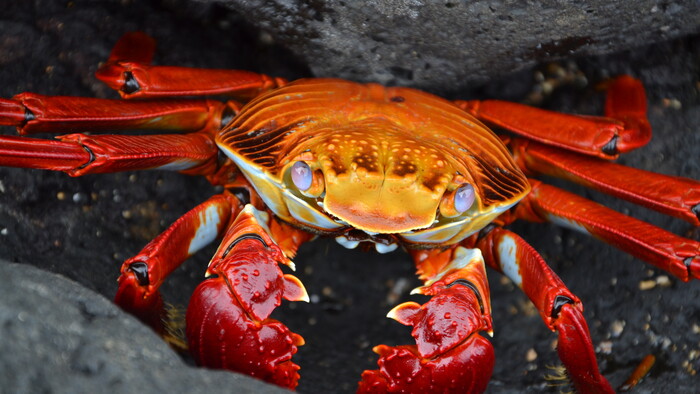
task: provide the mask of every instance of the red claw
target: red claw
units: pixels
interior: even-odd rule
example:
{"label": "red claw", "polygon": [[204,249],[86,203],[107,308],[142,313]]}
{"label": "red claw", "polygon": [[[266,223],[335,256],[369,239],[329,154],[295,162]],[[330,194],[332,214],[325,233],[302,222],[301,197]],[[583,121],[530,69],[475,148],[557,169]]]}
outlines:
{"label": "red claw", "polygon": [[444,290],[430,300],[427,304],[422,307],[415,303],[407,303],[400,305],[391,312],[390,316],[403,324],[414,326],[412,334],[416,341],[418,351],[424,358],[431,358],[436,357],[463,342],[477,329],[482,325],[481,316],[472,291],[463,289],[456,286]]}
{"label": "red claw", "polygon": [[283,275],[277,261],[283,261],[284,257],[280,249],[275,244],[264,248],[257,239],[241,241],[231,253],[235,257],[212,263],[208,272],[224,277],[229,289],[234,295],[237,301],[250,315],[254,320],[265,320],[281,302],[282,298],[290,300],[302,300],[307,298],[306,293],[298,279],[292,275]]}
{"label": "red claw", "polygon": [[414,326],[412,335],[416,340],[417,345],[392,347],[381,345],[374,348],[375,352],[380,355],[378,370],[367,371],[363,373],[358,392],[363,393],[393,392],[412,393],[439,392],[444,393],[480,393],[486,390],[494,364],[494,353],[491,343],[479,334],[478,331],[489,329],[491,325],[484,321],[480,310],[478,300],[473,290],[465,286],[453,285],[441,289],[424,306],[411,302],[400,305],[390,312],[389,316],[406,325]]}
{"label": "red claw", "polygon": [[270,318],[260,321],[251,319],[231,291],[222,276],[204,281],[199,285],[191,299],[187,314],[187,328],[186,333],[191,352],[196,361],[200,365],[212,368],[233,370],[291,389],[297,387],[299,376],[299,366],[290,360],[304,342],[302,337],[292,332],[280,322]]}
{"label": "red claw", "polygon": [[292,275],[284,275],[278,265],[289,261],[281,250],[259,224],[265,219],[250,206],[246,206],[239,214],[227,232],[207,271],[212,276],[197,287],[190,301],[186,318],[186,334],[191,353],[200,366],[237,371],[280,386],[292,389],[297,386],[299,366],[290,360],[300,346],[304,344],[303,338],[292,332],[282,323],[269,317],[273,310],[280,305],[283,298],[289,300],[308,300],[308,296],[300,281]]}
{"label": "red claw", "polygon": [[443,393],[480,393],[484,392],[489,382],[494,364],[494,353],[491,342],[476,333],[454,348],[434,359],[423,359],[418,352],[416,346],[405,346],[391,347],[381,344],[373,349],[380,356],[378,370],[365,371],[362,375],[362,380],[359,385],[358,393],[391,393],[395,392],[412,393],[438,392]]}

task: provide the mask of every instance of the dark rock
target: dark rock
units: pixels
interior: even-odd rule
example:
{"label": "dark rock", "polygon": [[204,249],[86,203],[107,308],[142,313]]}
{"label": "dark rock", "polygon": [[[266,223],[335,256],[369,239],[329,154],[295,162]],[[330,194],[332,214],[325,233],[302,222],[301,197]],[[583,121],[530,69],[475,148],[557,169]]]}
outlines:
{"label": "dark rock", "polygon": [[691,0],[672,2],[649,0],[630,2],[612,2],[603,0],[526,2],[518,1],[421,1],[417,0],[391,1],[299,1],[199,0],[226,4],[288,48],[308,64],[315,76],[333,77],[417,87],[425,89],[456,89],[485,82],[493,78],[530,67],[540,62],[609,53],[642,46],[697,32],[700,27],[700,4]]}
{"label": "dark rock", "polygon": [[103,392],[118,393],[149,392],[190,393],[194,389],[210,393],[229,393],[234,386],[239,393],[283,393],[288,391],[242,375],[187,366],[178,355],[153,332],[131,316],[125,313],[104,297],[66,278],[23,264],[16,264],[0,261],[0,355],[1,393],[90,393]]}

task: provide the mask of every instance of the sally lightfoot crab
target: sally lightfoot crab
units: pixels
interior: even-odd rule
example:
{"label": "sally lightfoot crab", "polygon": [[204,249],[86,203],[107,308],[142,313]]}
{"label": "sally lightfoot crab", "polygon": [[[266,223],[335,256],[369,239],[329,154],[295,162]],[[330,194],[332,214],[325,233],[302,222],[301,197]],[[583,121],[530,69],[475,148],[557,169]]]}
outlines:
{"label": "sally lightfoot crab", "polygon": [[[610,83],[605,118],[564,115],[500,101],[448,101],[414,90],[328,79],[311,79],[292,82],[244,71],[188,69],[150,65],[155,43],[144,34],[132,33],[121,39],[97,76],[130,101],[48,96],[26,93],[0,100],[0,124],[16,126],[21,136],[0,136],[1,165],[64,171],[71,175],[161,168],[205,177],[225,189],[187,213],[122,266],[116,303],[167,336],[166,312],[157,288],[177,266],[208,243],[220,238],[219,246],[206,271],[207,279],[194,291],[186,317],[188,347],[199,365],[239,371],[286,387],[295,388],[299,377],[292,355],[305,340],[269,315],[283,300],[308,300],[302,282],[281,270],[280,264],[294,267],[291,261],[300,245],[318,236],[333,236],[346,247],[369,246],[384,254],[400,247],[409,250],[424,285],[414,291],[432,297],[425,304],[403,303],[389,312],[389,316],[413,328],[414,346],[375,346],[380,368],[363,373],[359,391],[484,392],[495,360],[490,342],[481,334],[493,331],[485,264],[511,279],[534,303],[546,325],[559,334],[559,355],[575,387],[582,392],[612,392],[607,380],[600,374],[579,299],[565,287],[532,247],[503,227],[517,219],[554,222],[598,237],[685,280],[700,277],[700,245],[528,177],[540,174],[560,176],[699,225],[700,182],[636,170],[605,161],[645,144],[650,137],[643,86],[631,77],[621,77]],[[70,134],[51,140],[25,137],[40,132],[112,131],[125,129],[165,130],[164,135]],[[222,94],[247,102],[175,98]],[[497,136],[481,122],[510,131],[515,137]]]}

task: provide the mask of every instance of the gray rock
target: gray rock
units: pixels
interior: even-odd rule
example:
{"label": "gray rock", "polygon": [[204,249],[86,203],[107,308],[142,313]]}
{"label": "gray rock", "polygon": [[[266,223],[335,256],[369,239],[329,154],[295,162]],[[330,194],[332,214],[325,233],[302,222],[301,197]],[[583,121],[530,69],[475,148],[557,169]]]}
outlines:
{"label": "gray rock", "polygon": [[194,389],[210,393],[230,393],[232,388],[241,393],[283,393],[287,391],[240,374],[190,367],[153,332],[131,316],[123,312],[107,299],[62,276],[43,271],[28,265],[0,261],[0,355],[0,393],[95,393],[99,392],[122,393],[145,392],[190,393]]}
{"label": "gray rock", "polygon": [[415,0],[310,2],[281,0],[198,0],[204,2],[220,2],[245,16],[248,21],[268,33],[307,63],[315,76],[334,77],[432,89],[455,89],[475,84],[546,61],[614,52],[662,41],[699,31],[700,23],[700,3],[694,0],[676,1],[647,0],[630,2],[612,2],[604,0],[570,1],[462,1],[458,0],[430,1]]}

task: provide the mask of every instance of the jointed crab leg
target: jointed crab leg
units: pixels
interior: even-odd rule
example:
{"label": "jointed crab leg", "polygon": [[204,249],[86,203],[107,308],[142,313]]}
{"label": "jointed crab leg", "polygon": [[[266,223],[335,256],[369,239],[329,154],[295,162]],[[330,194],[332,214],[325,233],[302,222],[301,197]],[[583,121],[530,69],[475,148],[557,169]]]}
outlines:
{"label": "jointed crab leg", "polygon": [[16,126],[20,135],[46,132],[55,133],[86,131],[115,131],[131,129],[150,129],[186,131],[196,131],[206,128],[220,128],[222,116],[228,118],[238,110],[236,103],[232,102],[225,104],[212,100],[131,101],[78,97],[48,96],[30,93],[22,93],[9,100],[0,98],[0,125]]}
{"label": "jointed crab leg", "polygon": [[159,129],[200,132],[181,135],[97,135],[71,134],[57,137],[60,141],[9,136],[0,136],[0,165],[65,171],[74,177],[85,174],[159,168],[181,171],[191,174],[211,175],[216,169],[218,152],[212,135],[239,110],[239,104],[231,101],[225,104],[210,100],[181,100],[138,102],[77,97],[55,97],[24,93],[11,100],[0,99],[0,124],[16,126],[20,134],[47,132],[118,130],[122,128],[131,129]]}
{"label": "jointed crab leg", "polygon": [[189,257],[221,235],[229,222],[231,217],[237,215],[243,207],[240,203],[230,192],[214,196],[183,215],[166,230],[148,244],[136,255],[123,263],[115,303],[142,320],[160,334],[166,334],[166,315],[158,289],[168,275]]}
{"label": "jointed crab leg", "polygon": [[[606,117],[583,116],[562,114],[514,103],[495,100],[479,101],[455,101],[457,105],[482,121],[489,123],[536,141],[581,153],[608,159],[615,158],[618,154],[635,149],[646,144],[651,139],[651,130],[646,117],[646,100],[643,86],[639,81],[626,75],[613,81],[609,86],[606,107]],[[542,122],[533,122],[534,119],[542,119]]]}
{"label": "jointed crab leg", "polygon": [[284,80],[246,71],[235,70],[196,69],[183,67],[165,66],[151,66],[125,62],[121,62],[104,67],[95,74],[102,81],[119,92],[123,98],[148,98],[181,96],[230,95],[240,98],[251,98],[263,91],[275,88],[284,84]]}
{"label": "jointed crab leg", "polygon": [[135,98],[158,97],[215,95],[226,94],[241,98],[251,98],[263,91],[275,88],[285,84],[285,80],[247,71],[233,70],[199,69],[183,67],[161,66],[149,66],[155,47],[153,39],[142,33],[128,33],[120,39],[113,50],[107,63],[97,71],[96,77],[119,92],[123,98]]}
{"label": "jointed crab leg", "polygon": [[89,173],[101,173],[147,169],[164,169],[182,171],[186,173],[208,175],[215,171],[217,164],[218,150],[213,140],[213,136],[206,132],[181,135],[151,135],[139,136],[117,135],[102,135],[90,136],[82,134],[71,134],[58,137],[60,141],[9,136],[0,136],[0,165],[5,166],[44,169],[63,171],[72,176],[78,176]]}
{"label": "jointed crab leg", "polygon": [[[136,255],[123,263],[115,303],[138,317],[166,338],[178,342],[168,333],[167,316],[158,289],[167,276],[188,257],[224,233],[223,239],[207,271],[208,279],[198,286],[191,299],[186,318],[187,341],[192,354],[200,365],[239,371],[293,389],[298,381],[298,366],[291,361],[291,357],[304,342],[302,338],[277,321],[269,318],[270,313],[280,304],[282,298],[295,301],[308,299],[305,289],[296,277],[280,272],[279,263],[292,265],[289,259],[303,241],[310,239],[309,235],[274,221],[267,213],[256,210],[252,205],[243,206],[232,194],[227,192],[209,199],[180,218]],[[285,247],[280,248],[272,237],[281,239]]]}
{"label": "jointed crab leg", "polygon": [[663,213],[683,219],[697,226],[700,225],[700,182],[686,178],[663,175],[593,158],[537,143],[515,138],[510,144],[514,155],[521,166],[531,172],[559,177],[599,190],[611,195],[645,206]]}
{"label": "jointed crab leg", "polygon": [[600,374],[587,325],[582,313],[583,308],[579,299],[569,291],[560,279],[549,267],[535,250],[521,238],[508,230],[495,226],[477,241],[477,246],[483,251],[485,261],[493,268],[503,273],[522,289],[538,310],[547,327],[559,333],[558,354],[578,392],[585,393],[610,393],[614,392],[605,378]]}
{"label": "jointed crab leg", "polygon": [[700,242],[684,238],[652,225],[625,215],[576,195],[531,179],[532,191],[519,205],[516,210],[516,216],[531,221],[550,221],[594,236],[654,265],[671,273],[685,282],[693,278],[700,279]]}
{"label": "jointed crab leg", "polygon": [[72,171],[82,166],[90,161],[90,153],[79,144],[55,140],[33,139],[15,136],[8,136],[0,135],[0,165],[24,168],[28,168],[49,169],[57,171]]}

